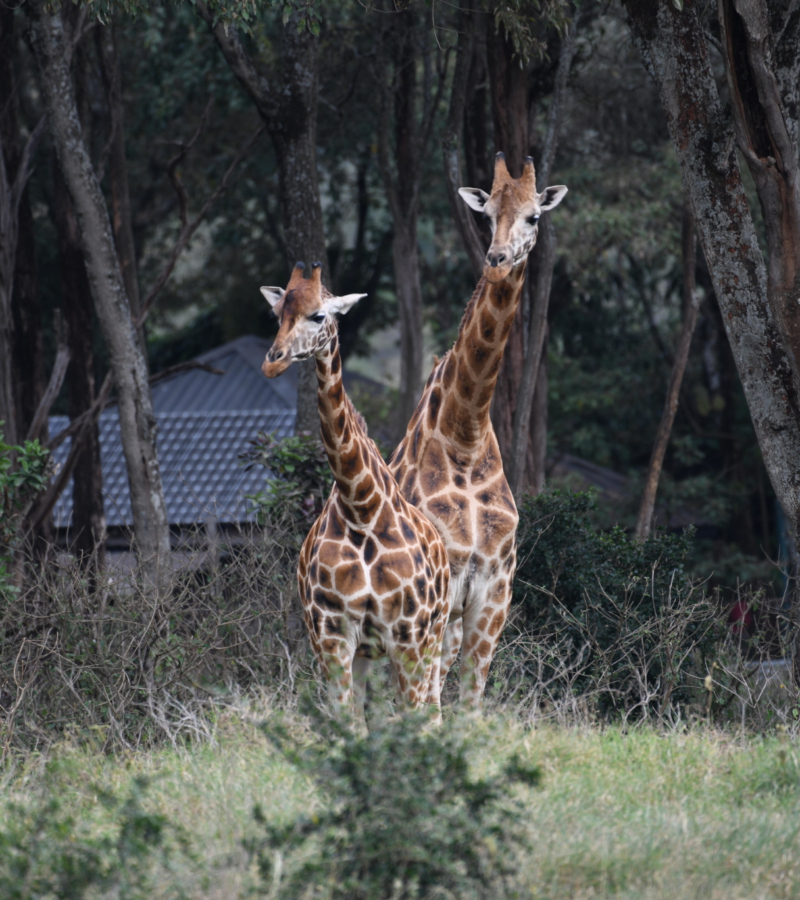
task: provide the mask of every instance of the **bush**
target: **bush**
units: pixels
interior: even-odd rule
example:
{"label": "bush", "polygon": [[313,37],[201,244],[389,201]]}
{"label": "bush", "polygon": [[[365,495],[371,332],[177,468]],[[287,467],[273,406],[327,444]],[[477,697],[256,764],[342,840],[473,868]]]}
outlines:
{"label": "bush", "polygon": [[317,731],[326,734],[325,740],[296,749],[296,740],[284,729],[265,725],[265,732],[318,788],[323,799],[322,806],[283,828],[268,823],[259,808],[255,814],[267,835],[246,845],[258,863],[264,887],[275,897],[324,897],[333,900],[410,900],[423,897],[500,898],[513,896],[520,855],[526,844],[524,805],[514,784],[537,785],[540,771],[513,757],[501,772],[481,777],[472,775],[469,756],[481,742],[474,734],[466,735],[451,723],[447,729],[425,730],[422,716],[408,716],[378,723],[366,737],[354,734],[336,721],[322,721],[317,712]]}
{"label": "bush", "polygon": [[[65,810],[60,794],[58,779],[48,778],[45,783],[46,793],[39,794],[26,804],[6,804],[6,828],[0,831],[0,895],[6,900],[29,900],[36,897],[53,897],[59,900],[76,900],[102,892],[124,900],[149,900],[156,885],[151,869],[154,863],[166,864],[175,849],[186,852],[186,844],[181,833],[170,825],[164,816],[146,811],[142,803],[147,784],[144,778],[135,779],[130,791],[123,798],[99,786],[95,792],[106,812],[105,821],[97,828]],[[161,896],[180,897],[183,892],[174,888]]]}
{"label": "bush", "polygon": [[688,578],[683,565],[691,547],[691,534],[661,534],[642,543],[630,539],[618,526],[605,533],[595,530],[590,523],[590,513],[597,507],[594,494],[553,491],[525,500],[520,511],[517,576],[514,587],[514,601],[518,608],[520,625],[529,637],[560,648],[559,659],[550,662],[551,675],[559,664],[569,676],[569,690],[592,694],[598,710],[605,715],[655,712],[662,715],[690,698],[690,688],[705,671],[701,656],[712,647],[714,607]]}
{"label": "bush", "polygon": [[153,593],[139,570],[107,569],[98,587],[77,561],[64,555],[35,570],[23,587],[0,607],[0,746],[31,749],[59,740],[67,729],[101,736],[103,749],[150,746],[184,737],[210,735],[208,715],[220,701],[229,702],[248,689],[265,686],[271,694],[281,693],[283,703],[292,704],[297,682],[310,681],[312,662],[296,600],[296,554],[288,548],[285,533],[277,529],[251,538],[239,536],[217,563],[200,549],[190,553],[182,566],[171,571],[164,592]]}
{"label": "bush", "polygon": [[248,497],[255,505],[258,522],[263,525],[270,521],[285,519],[288,515],[298,528],[308,528],[321,512],[333,485],[333,478],[327,456],[319,438],[304,432],[281,440],[276,440],[274,435],[260,432],[251,443],[251,448],[240,456],[250,469],[255,464],[264,466],[273,476],[264,490]]}
{"label": "bush", "polygon": [[45,489],[52,470],[48,450],[42,447],[38,440],[26,441],[23,446],[9,445],[3,439],[3,433],[0,429],[0,600],[14,592],[10,571],[14,553],[19,547],[24,519],[37,496]]}

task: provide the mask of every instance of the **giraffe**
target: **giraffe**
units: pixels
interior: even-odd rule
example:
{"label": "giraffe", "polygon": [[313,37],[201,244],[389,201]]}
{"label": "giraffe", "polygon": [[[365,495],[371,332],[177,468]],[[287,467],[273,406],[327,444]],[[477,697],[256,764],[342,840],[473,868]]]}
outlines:
{"label": "giraffe", "polygon": [[345,313],[363,294],[335,297],[322,285],[320,264],[314,264],[311,277],[306,280],[302,263],[296,265],[287,288],[260,288],[280,321],[279,331],[261,369],[268,378],[282,374],[292,362],[315,356],[321,433],[335,482],[322,512],[303,543],[298,564],[298,588],[312,647],[325,675],[333,708],[362,720],[368,660],[389,655],[394,683],[401,701],[413,709],[429,703],[436,721],[441,721],[439,674],[442,644],[449,613],[449,566],[443,541],[434,526],[404,498],[359,415],[344,391],[336,315]]}
{"label": "giraffe", "polygon": [[481,278],[466,309],[454,347],[435,364],[404,437],[388,461],[405,498],[424,512],[437,528],[446,544],[451,573],[451,614],[445,637],[440,675],[441,685],[462,647],[461,703],[468,708],[479,709],[489,669],[509,610],[516,559],[517,509],[503,471],[499,448],[490,417],[490,405],[507,339],[515,316],[524,279],[528,255],[536,241],[540,214],[554,208],[568,191],[562,184],[537,193],[533,160],[527,157],[520,179],[511,178],[502,152],[496,155],[491,195],[475,188],[460,188],[461,199],[490,220],[493,236]]}

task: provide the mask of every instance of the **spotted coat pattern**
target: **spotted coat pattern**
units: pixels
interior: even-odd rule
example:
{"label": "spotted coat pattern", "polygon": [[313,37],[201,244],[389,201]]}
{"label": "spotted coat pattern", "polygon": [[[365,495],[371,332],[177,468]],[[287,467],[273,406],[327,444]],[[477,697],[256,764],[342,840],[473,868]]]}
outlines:
{"label": "spotted coat pattern", "polygon": [[318,268],[307,280],[297,268],[277,309],[282,324],[264,366],[265,375],[276,375],[301,356],[315,355],[321,434],[336,484],[302,547],[298,567],[298,586],[311,644],[328,683],[331,699],[337,708],[353,708],[359,717],[363,711],[365,661],[388,654],[398,696],[409,707],[431,704],[438,718],[441,651],[449,610],[449,565],[442,537],[421,512],[406,501],[344,390],[336,323],[331,310],[337,300],[321,287]]}
{"label": "spotted coat pattern", "polygon": [[434,367],[404,437],[388,463],[406,499],[425,513],[443,537],[451,568],[451,612],[445,640],[441,672],[442,682],[461,649],[461,699],[466,706],[477,707],[481,701],[490,665],[507,617],[516,562],[517,509],[503,470],[499,447],[490,418],[490,405],[507,339],[515,316],[523,284],[528,254],[536,241],[538,215],[547,207],[545,193],[537,195],[532,161],[528,161],[520,180],[510,178],[501,153],[497,158],[492,196],[482,194],[480,206],[492,220],[494,237],[483,273],[464,315],[454,347]]}

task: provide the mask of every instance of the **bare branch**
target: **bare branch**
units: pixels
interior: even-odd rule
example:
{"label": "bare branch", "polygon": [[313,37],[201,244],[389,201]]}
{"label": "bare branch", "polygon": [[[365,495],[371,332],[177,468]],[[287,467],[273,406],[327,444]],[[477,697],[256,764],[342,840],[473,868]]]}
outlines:
{"label": "bare branch", "polygon": [[263,123],[245,143],[231,163],[217,188],[207,200],[194,220],[190,223],[186,223],[181,230],[171,255],[164,268],[142,303],[141,313],[135,324],[138,329],[146,321],[151,305],[167,281],[181,253],[215,202],[227,187],[231,176],[240,162],[249,152],[266,127]]}
{"label": "bare branch", "polygon": [[66,329],[62,323],[61,310],[56,310],[54,329],[57,340],[57,351],[50,379],[26,435],[26,440],[33,440],[39,433],[62,386],[70,360],[70,351],[67,340]]}

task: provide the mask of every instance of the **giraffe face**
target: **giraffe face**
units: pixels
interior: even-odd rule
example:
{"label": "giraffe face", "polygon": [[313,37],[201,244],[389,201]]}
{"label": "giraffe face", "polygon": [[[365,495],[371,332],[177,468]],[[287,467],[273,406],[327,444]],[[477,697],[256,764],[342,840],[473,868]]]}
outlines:
{"label": "giraffe face", "polygon": [[461,188],[458,193],[468,205],[488,218],[492,229],[492,242],[486,256],[484,275],[489,283],[497,283],[508,277],[512,270],[526,259],[536,242],[538,231],[538,221],[541,214],[557,206],[569,189],[563,185],[549,187],[539,194],[536,190],[534,165],[531,157],[527,157],[521,178],[515,180],[510,176],[502,152],[496,155],[494,178],[491,195],[477,188]]}
{"label": "giraffe face", "polygon": [[261,287],[261,292],[270,304],[280,323],[279,331],[262,366],[263,375],[270,378],[280,375],[294,362],[306,359],[329,347],[337,331],[335,316],[347,312],[364,294],[353,294],[337,297],[330,294],[321,284],[321,265],[315,262],[310,279],[305,279],[303,263],[297,263],[286,290],[275,287]]}

